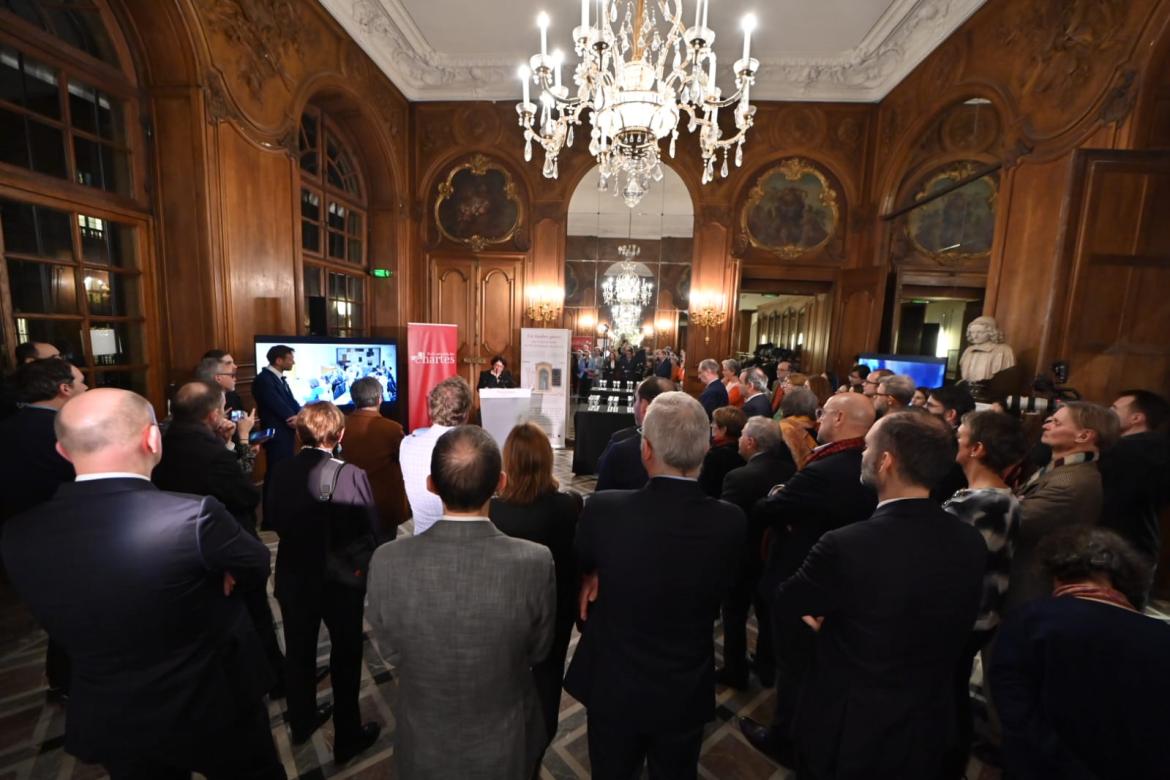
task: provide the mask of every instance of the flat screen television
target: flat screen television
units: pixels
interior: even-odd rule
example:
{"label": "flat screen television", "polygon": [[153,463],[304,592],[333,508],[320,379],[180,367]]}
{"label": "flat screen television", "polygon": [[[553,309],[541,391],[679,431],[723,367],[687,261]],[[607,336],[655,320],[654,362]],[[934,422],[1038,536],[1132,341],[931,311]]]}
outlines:
{"label": "flat screen television", "polygon": [[254,339],[257,373],[268,365],[267,352],[273,346],[284,344],[295,350],[295,363],[293,368],[285,374],[293,394],[302,405],[316,401],[330,401],[339,406],[348,407],[353,405],[350,390],[354,381],[369,376],[376,378],[383,387],[383,406],[396,403],[398,396],[398,374],[396,341],[389,339],[257,335]]}
{"label": "flat screen television", "polygon": [[894,355],[870,353],[859,355],[858,362],[868,365],[871,370],[886,368],[897,374],[908,375],[914,379],[916,386],[934,388],[943,386],[947,367],[947,358],[924,355]]}

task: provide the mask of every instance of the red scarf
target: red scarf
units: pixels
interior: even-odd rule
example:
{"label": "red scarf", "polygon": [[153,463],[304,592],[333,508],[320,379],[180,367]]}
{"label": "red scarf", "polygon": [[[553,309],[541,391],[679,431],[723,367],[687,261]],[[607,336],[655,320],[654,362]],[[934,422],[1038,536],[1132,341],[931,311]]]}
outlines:
{"label": "red scarf", "polygon": [[1060,597],[1067,596],[1106,603],[1132,611],[1137,611],[1123,594],[1113,588],[1089,582],[1060,585],[1053,590],[1053,597]]}
{"label": "red scarf", "polygon": [[865,440],[861,437],[833,442],[822,446],[814,450],[810,455],[805,464],[805,468],[812,463],[834,454],[844,451],[858,449],[864,449],[865,445]]}

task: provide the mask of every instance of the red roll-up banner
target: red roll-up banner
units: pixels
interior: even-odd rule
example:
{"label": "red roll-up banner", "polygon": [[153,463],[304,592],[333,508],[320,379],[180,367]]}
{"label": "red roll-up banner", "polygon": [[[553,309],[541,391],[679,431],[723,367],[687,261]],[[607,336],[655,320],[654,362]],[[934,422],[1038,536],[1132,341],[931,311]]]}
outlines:
{"label": "red roll-up banner", "polygon": [[458,345],[458,325],[420,323],[408,323],[407,341],[408,349],[409,425],[411,430],[430,426],[427,402],[429,392],[440,382],[457,374],[456,356]]}

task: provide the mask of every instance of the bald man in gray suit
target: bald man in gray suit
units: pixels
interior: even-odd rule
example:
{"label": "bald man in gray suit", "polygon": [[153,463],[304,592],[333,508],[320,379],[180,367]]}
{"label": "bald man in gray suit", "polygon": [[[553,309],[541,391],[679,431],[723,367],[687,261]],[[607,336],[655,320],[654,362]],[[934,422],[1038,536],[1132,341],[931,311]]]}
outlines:
{"label": "bald man in gray suit", "polygon": [[506,486],[499,449],[488,433],[477,426],[459,426],[441,435],[434,447],[427,487],[443,500],[443,517],[424,534],[382,545],[376,552],[369,571],[367,616],[384,656],[399,671],[397,698],[392,704],[396,720],[395,755],[399,776],[405,780],[440,778],[524,779],[533,776],[548,740],[531,666],[547,656],[554,634],[555,590],[552,554],[542,545],[505,536],[487,519],[490,498]]}

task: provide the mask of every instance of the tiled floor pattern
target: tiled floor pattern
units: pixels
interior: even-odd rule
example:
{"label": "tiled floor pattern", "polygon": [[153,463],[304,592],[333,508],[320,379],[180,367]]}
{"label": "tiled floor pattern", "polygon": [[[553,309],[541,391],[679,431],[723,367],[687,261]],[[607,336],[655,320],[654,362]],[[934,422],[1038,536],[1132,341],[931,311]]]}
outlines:
{"label": "tiled floor pattern", "polygon": [[[0,780],[93,780],[106,777],[101,768],[80,763],[63,751],[64,708],[46,700],[42,670],[46,639],[6,588],[0,588],[0,721]],[[392,757],[393,713],[388,702],[395,681],[376,644],[367,639],[360,701],[364,719],[381,722],[384,731],[373,748],[341,769],[332,763],[332,724],[318,731],[308,743],[293,749],[283,718],[283,702],[269,704],[274,738],[290,779],[319,780],[326,778],[396,778]],[[755,679],[749,692],[719,689],[717,719],[707,726],[698,774],[706,780],[786,780],[795,776],[751,748],[738,732],[736,716],[749,716],[767,722],[773,706],[773,692],[759,688]],[[590,777],[584,708],[566,694],[562,701],[559,731],[544,760],[541,776],[545,780],[573,780]],[[557,452],[556,472],[563,489],[588,494],[595,480],[570,474],[571,451]],[[1000,774],[973,761],[968,776],[970,780],[998,780]],[[323,632],[318,664],[325,665],[328,655],[328,638]],[[330,699],[328,677],[321,683],[321,701]],[[715,627],[716,653],[720,653],[720,632]],[[273,611],[279,621],[279,607],[273,598]],[[267,540],[275,553],[275,538]]]}

